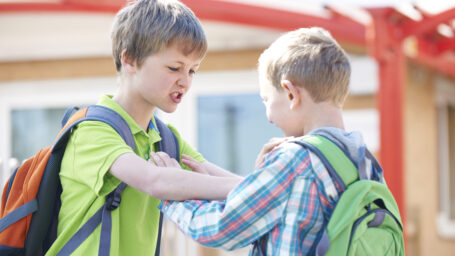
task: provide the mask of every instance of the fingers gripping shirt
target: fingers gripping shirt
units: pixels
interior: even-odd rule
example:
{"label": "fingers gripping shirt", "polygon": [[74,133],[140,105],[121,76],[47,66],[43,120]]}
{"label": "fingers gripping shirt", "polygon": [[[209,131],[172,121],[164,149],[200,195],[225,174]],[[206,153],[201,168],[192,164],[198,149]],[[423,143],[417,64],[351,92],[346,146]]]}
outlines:
{"label": "fingers gripping shirt", "polygon": [[312,249],[313,245],[327,218],[325,213],[330,213],[333,208],[336,198],[336,192],[328,174],[321,162],[306,150],[293,143],[286,143],[267,155],[266,160],[263,165],[251,174],[231,192],[226,200],[222,202],[212,201],[187,201],[183,203],[172,201],[165,201],[160,206],[165,215],[178,225],[182,231],[200,243],[210,247],[218,247],[228,250],[244,247],[256,241],[249,255],[305,255]]}

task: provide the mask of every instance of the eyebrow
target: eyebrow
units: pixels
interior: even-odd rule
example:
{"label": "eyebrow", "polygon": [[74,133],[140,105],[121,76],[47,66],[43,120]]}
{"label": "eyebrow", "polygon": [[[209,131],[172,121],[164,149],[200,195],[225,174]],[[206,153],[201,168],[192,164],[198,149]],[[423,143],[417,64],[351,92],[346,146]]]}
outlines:
{"label": "eyebrow", "polygon": [[[173,61],[176,63],[183,65],[185,65],[185,63],[181,61]],[[199,67],[200,66],[200,62],[199,64],[196,64],[191,67]]]}

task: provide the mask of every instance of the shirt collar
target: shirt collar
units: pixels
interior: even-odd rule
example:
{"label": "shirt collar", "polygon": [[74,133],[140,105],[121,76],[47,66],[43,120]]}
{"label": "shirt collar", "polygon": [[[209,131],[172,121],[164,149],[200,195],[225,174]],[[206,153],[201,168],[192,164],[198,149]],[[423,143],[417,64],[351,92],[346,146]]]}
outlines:
{"label": "shirt collar", "polygon": [[[114,97],[111,95],[103,95],[100,99],[97,104],[103,106],[107,107],[115,111],[122,116],[129,126],[133,135],[144,131],[128,113],[116,102],[112,99]],[[150,134],[154,129],[159,135],[159,131],[156,127],[154,117],[152,117],[152,119],[150,123],[149,124],[149,129],[148,133]]]}

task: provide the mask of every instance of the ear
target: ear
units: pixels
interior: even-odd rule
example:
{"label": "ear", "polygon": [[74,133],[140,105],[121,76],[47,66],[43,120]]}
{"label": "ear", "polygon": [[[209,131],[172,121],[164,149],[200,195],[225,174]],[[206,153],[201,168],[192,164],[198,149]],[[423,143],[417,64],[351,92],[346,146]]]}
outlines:
{"label": "ear", "polygon": [[287,80],[282,80],[281,83],[282,88],[284,89],[287,94],[289,100],[291,101],[290,108],[292,110],[296,109],[300,104],[302,101],[302,97],[301,93],[300,88],[293,84],[291,81]]}
{"label": "ear", "polygon": [[131,60],[133,59],[127,55],[126,49],[124,49],[121,54],[121,60],[122,68],[126,73],[131,74],[135,74],[136,72],[137,65],[135,60]]}

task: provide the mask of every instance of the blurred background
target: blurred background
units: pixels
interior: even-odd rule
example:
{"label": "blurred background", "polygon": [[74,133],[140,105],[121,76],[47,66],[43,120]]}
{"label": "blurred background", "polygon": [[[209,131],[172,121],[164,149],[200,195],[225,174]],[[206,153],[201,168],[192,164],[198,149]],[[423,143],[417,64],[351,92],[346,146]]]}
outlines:
{"label": "blurred background", "polygon": [[[447,0],[420,1],[354,0],[335,1],[273,0],[182,0],[200,18],[208,38],[209,51],[193,82],[193,87],[177,111],[173,115],[158,114],[162,119],[175,125],[187,141],[201,152],[207,159],[241,175],[246,175],[253,170],[254,161],[263,144],[271,137],[282,136],[280,130],[267,122],[263,105],[258,93],[257,60],[261,52],[282,33],[301,27],[319,26],[329,30],[348,53],[352,64],[351,89],[344,110],[346,130],[362,130],[368,146],[382,164],[388,184],[398,202],[405,226],[407,255],[453,255],[455,246],[455,2]],[[94,104],[102,94],[114,93],[116,89],[116,73],[112,58],[109,32],[115,13],[126,4],[126,0],[30,0],[26,1],[0,0],[0,183],[4,184],[16,166],[40,148],[51,144],[60,128],[60,121],[66,108],[70,106]],[[249,248],[228,252],[202,247],[187,239],[171,223],[166,223],[163,230],[162,256],[203,255],[209,256],[246,255]]]}

